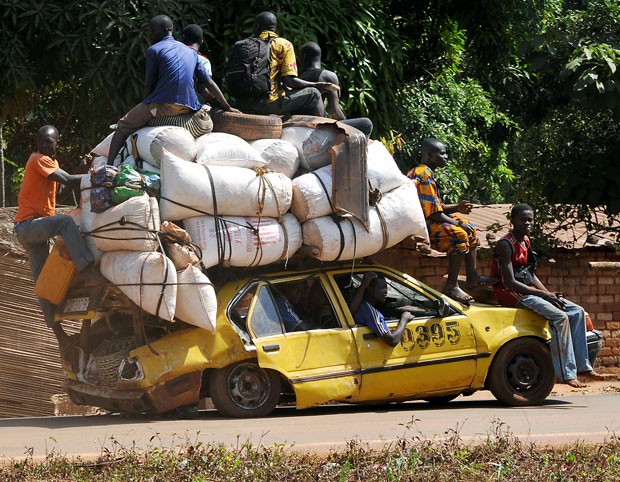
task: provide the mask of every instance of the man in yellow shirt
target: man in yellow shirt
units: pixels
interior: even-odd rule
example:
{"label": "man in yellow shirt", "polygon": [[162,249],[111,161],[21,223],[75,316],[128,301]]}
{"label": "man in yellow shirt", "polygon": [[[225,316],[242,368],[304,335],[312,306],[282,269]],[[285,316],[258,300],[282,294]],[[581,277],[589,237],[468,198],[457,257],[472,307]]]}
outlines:
{"label": "man in yellow shirt", "polygon": [[244,112],[267,115],[302,114],[320,116],[324,116],[325,110],[319,89],[332,88],[332,84],[328,82],[309,82],[299,78],[294,48],[291,42],[277,35],[277,19],[275,13],[266,11],[259,14],[256,18],[254,24],[254,35],[264,41],[269,41],[270,61],[269,75],[271,88],[268,96],[263,98],[245,98],[237,99],[239,108]]}

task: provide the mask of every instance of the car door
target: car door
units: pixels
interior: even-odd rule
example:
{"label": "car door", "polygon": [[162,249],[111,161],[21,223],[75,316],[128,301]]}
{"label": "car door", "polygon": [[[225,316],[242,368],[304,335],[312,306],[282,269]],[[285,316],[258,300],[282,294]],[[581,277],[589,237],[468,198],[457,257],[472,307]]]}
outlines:
{"label": "car door", "polygon": [[[393,273],[384,272],[388,287],[388,298],[385,305],[380,307],[391,330],[395,330],[402,312],[398,309],[408,305],[415,318],[408,323],[403,338],[396,347],[391,347],[365,326],[356,326],[352,328],[357,347],[362,376],[362,384],[360,390],[360,401],[420,397],[455,389],[466,389],[471,383],[476,372],[477,354],[474,332],[468,318],[452,307],[448,316],[441,316],[437,307],[444,305],[439,296],[424,290],[423,285],[412,282]],[[348,280],[349,293],[361,281],[364,271],[336,276],[335,282],[341,287]],[[349,311],[352,324],[353,318]]]}
{"label": "car door", "polygon": [[[298,408],[304,408],[335,400],[346,402],[354,402],[358,399],[360,382],[360,370],[356,345],[351,329],[347,324],[339,322],[343,316],[341,309],[333,306],[322,279],[317,277],[302,280],[310,289],[322,291],[328,305],[324,310],[320,310],[318,305],[311,307],[312,314],[300,316],[307,323],[296,331],[287,331],[275,297],[285,292],[290,280],[278,283],[259,282],[248,315],[247,326],[256,348],[259,365],[264,368],[278,371],[288,379],[294,389]],[[317,324],[316,317],[330,310],[332,315],[327,324]],[[306,297],[305,302],[313,302]]]}

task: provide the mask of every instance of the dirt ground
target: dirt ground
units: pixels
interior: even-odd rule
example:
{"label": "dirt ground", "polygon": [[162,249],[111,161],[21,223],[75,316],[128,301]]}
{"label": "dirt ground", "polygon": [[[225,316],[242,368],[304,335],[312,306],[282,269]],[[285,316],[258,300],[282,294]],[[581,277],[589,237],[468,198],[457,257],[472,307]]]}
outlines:
{"label": "dirt ground", "polygon": [[602,369],[596,369],[601,373],[606,375],[608,379],[604,381],[586,381],[588,387],[579,389],[571,387],[565,384],[556,383],[552,391],[552,395],[559,396],[584,395],[620,394],[620,375],[617,373],[610,373]]}

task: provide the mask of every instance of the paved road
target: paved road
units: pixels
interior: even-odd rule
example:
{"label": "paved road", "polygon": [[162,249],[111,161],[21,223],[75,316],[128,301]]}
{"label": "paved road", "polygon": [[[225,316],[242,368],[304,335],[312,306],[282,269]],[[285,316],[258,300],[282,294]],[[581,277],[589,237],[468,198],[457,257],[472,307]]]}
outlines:
{"label": "paved road", "polygon": [[255,445],[283,444],[296,450],[328,451],[343,448],[350,440],[360,440],[376,448],[402,437],[417,437],[435,439],[452,436],[457,432],[462,441],[471,442],[483,441],[499,428],[525,441],[534,441],[540,444],[560,444],[576,440],[599,442],[620,433],[619,395],[591,395],[553,396],[541,407],[514,408],[502,406],[489,396],[477,394],[474,399],[460,397],[445,407],[438,408],[422,402],[360,407],[350,406],[328,406],[298,412],[291,408],[279,408],[268,418],[247,420],[225,419],[212,410],[203,410],[196,420],[166,420],[143,417],[128,418],[115,415],[96,416],[7,419],[0,420],[0,461],[21,457],[30,452],[38,459],[50,453],[91,457],[99,455],[104,450],[135,447],[141,449],[152,447],[173,448],[188,444],[215,442],[236,446],[248,441]]}

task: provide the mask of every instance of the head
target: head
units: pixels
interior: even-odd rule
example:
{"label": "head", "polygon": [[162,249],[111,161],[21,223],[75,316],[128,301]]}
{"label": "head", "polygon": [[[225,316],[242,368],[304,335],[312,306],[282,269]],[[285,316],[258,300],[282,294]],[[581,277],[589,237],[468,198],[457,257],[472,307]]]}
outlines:
{"label": "head", "polygon": [[427,138],[422,141],[421,148],[421,158],[423,163],[434,169],[446,166],[448,160],[448,156],[446,147],[442,142],[435,138]]}
{"label": "head", "polygon": [[534,220],[534,213],[532,208],[526,204],[517,204],[512,207],[510,215],[510,221],[513,226],[513,233],[517,235],[526,235],[530,233]]}
{"label": "head", "polygon": [[36,137],[36,141],[37,151],[48,156],[55,157],[57,148],[59,136],[58,130],[52,125],[45,125],[38,130]]}
{"label": "head", "polygon": [[273,31],[275,32],[277,28],[277,17],[273,12],[269,11],[265,11],[257,15],[253,25],[254,34],[257,36],[262,32],[266,30]]}
{"label": "head", "polygon": [[371,280],[366,291],[366,299],[372,304],[381,303],[386,301],[387,295],[387,281],[383,276],[379,275]]}
{"label": "head", "polygon": [[171,19],[166,15],[158,15],[151,20],[150,27],[150,39],[152,44],[156,43],[173,32],[173,24]]}
{"label": "head", "polygon": [[317,43],[313,42],[308,42],[302,46],[300,52],[300,63],[302,68],[310,64],[314,61],[318,61],[320,64],[321,58],[321,48]]}
{"label": "head", "polygon": [[195,24],[190,24],[185,27],[182,31],[181,36],[181,41],[186,45],[193,45],[195,44],[199,46],[203,43],[203,30],[199,25]]}

